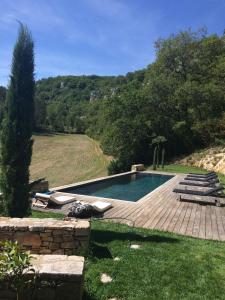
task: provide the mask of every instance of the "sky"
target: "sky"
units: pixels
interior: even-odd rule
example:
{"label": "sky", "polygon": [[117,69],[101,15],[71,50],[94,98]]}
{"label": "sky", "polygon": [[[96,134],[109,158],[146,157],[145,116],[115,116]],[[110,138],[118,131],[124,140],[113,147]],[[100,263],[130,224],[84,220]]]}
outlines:
{"label": "sky", "polygon": [[209,34],[214,33],[222,35],[225,28],[225,0],[18,0],[0,0],[0,85],[8,85],[13,47],[15,43],[18,31],[18,20],[27,25],[31,31],[35,44],[35,78],[37,79],[60,75],[88,75],[92,74],[103,75],[124,75],[129,72],[143,68],[155,60],[155,53],[154,42],[159,38],[165,38],[174,33],[190,28],[194,31],[206,26]]}

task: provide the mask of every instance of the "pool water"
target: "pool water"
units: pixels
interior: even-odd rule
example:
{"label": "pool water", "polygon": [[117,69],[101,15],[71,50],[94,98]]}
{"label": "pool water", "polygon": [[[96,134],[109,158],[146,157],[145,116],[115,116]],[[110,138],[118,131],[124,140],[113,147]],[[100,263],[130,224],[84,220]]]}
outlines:
{"label": "pool water", "polygon": [[105,180],[95,182],[76,187],[71,187],[60,191],[63,192],[67,192],[77,194],[108,198],[110,198],[128,201],[135,202],[143,197],[173,177],[174,176],[156,174],[138,173],[129,174],[107,179]]}

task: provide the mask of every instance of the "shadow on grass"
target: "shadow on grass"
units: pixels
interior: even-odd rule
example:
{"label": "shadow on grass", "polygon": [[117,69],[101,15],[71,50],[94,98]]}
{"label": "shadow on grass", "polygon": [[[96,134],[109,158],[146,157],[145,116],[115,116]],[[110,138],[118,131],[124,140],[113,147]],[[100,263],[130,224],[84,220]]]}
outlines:
{"label": "shadow on grass", "polygon": [[106,259],[111,259],[113,258],[110,251],[109,251],[108,247],[104,246],[98,245],[94,242],[91,243],[91,248],[92,256],[99,259],[103,259],[108,258]]}
{"label": "shadow on grass", "polygon": [[115,240],[135,242],[146,242],[167,243],[180,243],[179,239],[174,238],[170,237],[162,236],[155,234],[151,234],[153,235],[146,236],[132,232],[120,232],[104,230],[98,230],[92,229],[91,234],[91,238],[93,242],[101,243],[105,243],[110,242]]}
{"label": "shadow on grass", "polygon": [[88,293],[85,289],[83,292],[83,295],[82,300],[98,300],[96,297],[92,296],[89,294]]}
{"label": "shadow on grass", "polygon": [[66,133],[64,133],[49,131],[39,130],[41,131],[35,131],[34,134],[36,136],[42,136],[53,137],[53,136],[65,134]]}

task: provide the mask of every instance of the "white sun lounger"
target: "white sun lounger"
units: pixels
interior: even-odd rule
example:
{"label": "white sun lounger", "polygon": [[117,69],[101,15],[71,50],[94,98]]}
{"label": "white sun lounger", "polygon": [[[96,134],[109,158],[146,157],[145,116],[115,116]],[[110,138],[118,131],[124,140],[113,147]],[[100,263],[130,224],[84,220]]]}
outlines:
{"label": "white sun lounger", "polygon": [[[67,204],[78,200],[74,196],[68,195],[62,195],[55,193],[51,194],[37,193],[35,195],[36,200],[38,200],[42,202],[42,204],[35,202],[33,202],[33,206],[36,206],[42,208],[46,208],[49,202],[57,205],[62,205]],[[112,204],[108,202],[98,201],[97,201],[93,203],[90,203],[94,210],[100,213],[102,213],[112,207]],[[86,203],[82,201],[80,203]]]}
{"label": "white sun lounger", "polygon": [[57,205],[62,205],[70,203],[76,201],[76,198],[74,196],[66,195],[57,195],[57,192],[55,195],[54,193],[52,194],[36,193],[35,196],[36,199],[42,201],[40,202],[46,203],[50,202]]}

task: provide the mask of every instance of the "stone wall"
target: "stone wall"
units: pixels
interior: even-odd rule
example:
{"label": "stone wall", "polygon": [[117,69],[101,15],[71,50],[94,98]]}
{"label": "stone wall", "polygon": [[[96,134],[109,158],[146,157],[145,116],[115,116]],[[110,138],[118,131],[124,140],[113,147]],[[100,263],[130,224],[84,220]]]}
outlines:
{"label": "stone wall", "polygon": [[67,220],[67,221],[51,219],[43,219],[25,218],[21,219],[17,218],[10,218],[0,217],[0,241],[8,240],[17,241],[23,250],[28,250],[32,253],[37,254],[63,254],[68,255],[79,254],[81,250],[87,250],[89,243],[90,229],[90,225],[88,221],[80,220]]}

